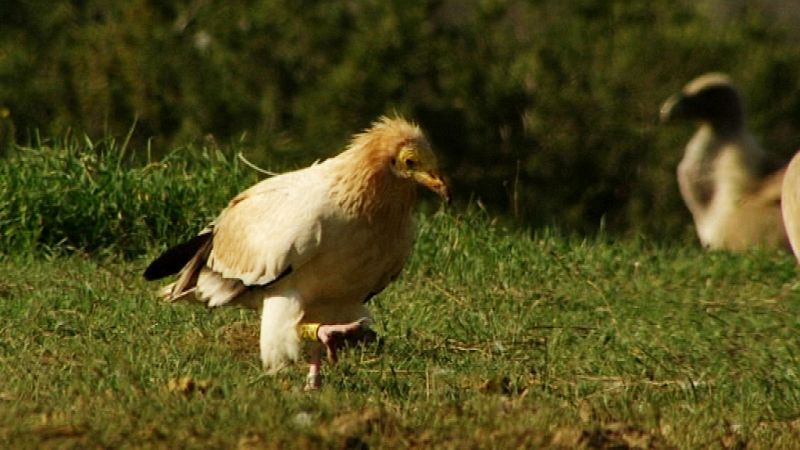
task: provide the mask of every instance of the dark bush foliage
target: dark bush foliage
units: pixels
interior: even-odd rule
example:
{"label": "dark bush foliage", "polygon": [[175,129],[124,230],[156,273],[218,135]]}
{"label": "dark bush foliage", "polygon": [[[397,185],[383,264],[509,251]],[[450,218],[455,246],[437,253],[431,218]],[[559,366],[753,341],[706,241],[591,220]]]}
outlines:
{"label": "dark bush foliage", "polygon": [[154,2],[5,0],[0,7],[0,109],[0,146],[13,135],[18,143],[30,142],[34,130],[57,137],[70,128],[94,136],[123,136],[134,120],[138,121],[131,148],[142,149],[150,138],[157,155],[211,134],[224,144],[246,137],[249,146],[283,164],[305,164],[341,149],[349,135],[381,114],[397,111],[421,121],[442,154],[462,200],[477,196],[496,211],[506,211],[533,226],[553,223],[584,231],[596,229],[602,221],[612,231],[671,236],[685,234],[690,220],[679,198],[673,172],[690,128],[661,128],[656,122],[659,103],[693,76],[711,70],[727,71],[741,84],[753,127],[766,146],[785,159],[800,142],[800,45],[797,6],[775,0],[728,1],[568,0],[462,2],[457,0],[300,2],[264,0]]}

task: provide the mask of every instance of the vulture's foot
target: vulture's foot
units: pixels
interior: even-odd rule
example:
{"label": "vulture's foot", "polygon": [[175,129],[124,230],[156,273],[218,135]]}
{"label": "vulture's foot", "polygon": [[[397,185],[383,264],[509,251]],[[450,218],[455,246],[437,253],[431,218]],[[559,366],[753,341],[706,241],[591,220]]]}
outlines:
{"label": "vulture's foot", "polygon": [[369,319],[363,318],[353,322],[344,324],[321,324],[317,330],[317,337],[319,342],[312,346],[310,364],[305,386],[306,392],[320,389],[322,379],[321,368],[321,357],[322,349],[325,348],[329,361],[334,364],[338,359],[338,349],[344,346],[375,341],[377,334],[369,328]]}
{"label": "vulture's foot", "polygon": [[363,342],[369,342],[374,341],[377,335],[374,331],[369,328],[369,319],[363,318],[356,321],[344,324],[321,325],[317,333],[319,341],[323,344],[327,352],[328,359],[331,363],[335,363],[338,359],[337,350],[346,345],[352,345]]}

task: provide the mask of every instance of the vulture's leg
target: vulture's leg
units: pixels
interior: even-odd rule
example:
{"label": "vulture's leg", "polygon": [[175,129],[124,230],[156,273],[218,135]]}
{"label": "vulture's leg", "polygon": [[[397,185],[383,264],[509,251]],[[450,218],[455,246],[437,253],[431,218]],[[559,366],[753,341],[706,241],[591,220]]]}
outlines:
{"label": "vulture's leg", "polygon": [[305,390],[310,391],[319,389],[321,386],[321,381],[322,377],[321,372],[321,358],[323,346],[321,343],[312,343],[311,350],[310,349],[311,354],[309,368],[309,372],[306,379]]}
{"label": "vulture's leg", "polygon": [[[320,388],[322,379],[321,368],[322,350],[325,349],[330,362],[335,363],[338,358],[338,349],[344,345],[359,342],[368,342],[375,339],[375,333],[369,327],[369,319],[363,318],[356,321],[344,324],[318,324],[311,325],[312,329],[311,334],[315,333],[317,342],[311,343],[309,371],[306,381],[305,390],[316,390]],[[304,329],[301,333],[307,340],[310,336],[306,334],[308,329]]]}

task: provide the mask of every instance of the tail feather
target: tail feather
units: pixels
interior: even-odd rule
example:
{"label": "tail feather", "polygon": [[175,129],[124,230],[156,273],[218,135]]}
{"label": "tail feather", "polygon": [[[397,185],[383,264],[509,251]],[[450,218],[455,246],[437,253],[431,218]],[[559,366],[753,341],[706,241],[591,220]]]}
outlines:
{"label": "tail feather", "polygon": [[174,284],[169,299],[172,300],[177,300],[184,296],[184,294],[190,290],[194,290],[200,273],[206,262],[212,246],[212,240],[208,237],[197,250],[188,262],[182,268],[179,275]]}
{"label": "tail feather", "polygon": [[147,267],[144,273],[145,279],[150,281],[160,279],[179,272],[198,254],[203,247],[211,241],[212,234],[209,228],[191,239],[187,241],[172,247],[163,253]]}
{"label": "tail feather", "polygon": [[175,290],[176,283],[174,282],[160,288],[156,291],[156,295],[165,301],[174,302],[185,300],[198,300],[195,295],[196,287],[192,287],[179,292]]}

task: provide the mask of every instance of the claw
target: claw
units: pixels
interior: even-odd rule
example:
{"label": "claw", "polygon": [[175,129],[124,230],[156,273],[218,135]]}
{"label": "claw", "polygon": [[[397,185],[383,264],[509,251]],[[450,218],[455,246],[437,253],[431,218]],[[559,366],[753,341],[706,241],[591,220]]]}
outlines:
{"label": "claw", "polygon": [[369,342],[375,340],[377,334],[369,328],[370,320],[367,318],[363,318],[347,324],[321,325],[318,330],[318,336],[321,343],[325,346],[329,361],[335,363],[338,359],[337,350],[344,345],[352,345],[361,342]]}

